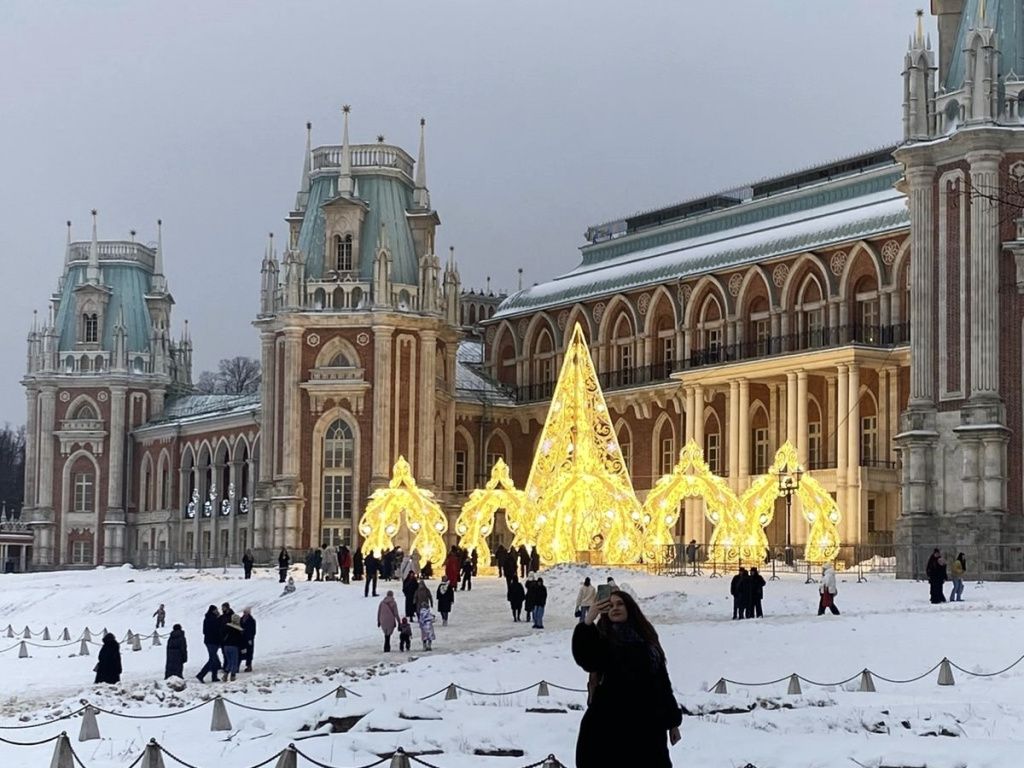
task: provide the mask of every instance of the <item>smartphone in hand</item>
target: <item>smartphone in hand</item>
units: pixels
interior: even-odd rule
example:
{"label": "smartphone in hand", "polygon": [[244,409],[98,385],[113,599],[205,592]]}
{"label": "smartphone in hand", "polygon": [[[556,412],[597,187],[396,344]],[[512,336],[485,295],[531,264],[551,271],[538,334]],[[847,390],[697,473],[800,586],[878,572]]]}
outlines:
{"label": "smartphone in hand", "polygon": [[608,600],[613,589],[611,584],[598,584],[597,591],[597,602],[601,603]]}

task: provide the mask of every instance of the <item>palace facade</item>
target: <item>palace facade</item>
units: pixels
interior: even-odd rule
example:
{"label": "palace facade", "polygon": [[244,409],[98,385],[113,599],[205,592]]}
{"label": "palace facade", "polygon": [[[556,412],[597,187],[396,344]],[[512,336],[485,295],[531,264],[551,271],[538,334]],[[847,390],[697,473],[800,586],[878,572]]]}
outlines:
{"label": "palace facade", "polygon": [[[170,339],[171,299],[160,245],[104,241],[70,241],[48,321],[29,334],[27,498],[21,518],[32,530],[36,566],[235,561],[248,546],[267,559],[278,549],[357,541],[356,524],[370,492],[386,483],[394,460],[404,454],[421,485],[435,492],[453,523],[468,492],[484,483],[499,456],[524,486],[567,340],[578,322],[589,342],[636,491],[642,497],[674,464],[685,441],[696,439],[713,469],[740,493],[765,469],[784,440],[796,445],[801,464],[837,498],[844,543],[926,547],[949,542],[1001,544],[1020,540],[1023,406],[1021,392],[1024,271],[1024,128],[1024,46],[1016,38],[1024,8],[1003,2],[985,18],[977,0],[934,0],[939,23],[939,61],[919,26],[905,56],[902,143],[590,227],[576,269],[504,298],[463,290],[454,257],[435,246],[440,219],[428,194],[422,127],[417,161],[396,145],[349,143],[347,109],[341,145],[306,146],[301,186],[289,215],[286,243],[269,242],[262,263],[261,311],[253,323],[261,345],[262,385],[253,396],[202,396],[191,393],[191,338]],[[680,541],[710,539],[700,501],[691,501],[676,527]],[[778,514],[766,534],[775,547],[785,542],[785,514]],[[795,546],[805,541],[806,525],[796,519],[790,535]],[[494,544],[511,540],[499,516]]]}

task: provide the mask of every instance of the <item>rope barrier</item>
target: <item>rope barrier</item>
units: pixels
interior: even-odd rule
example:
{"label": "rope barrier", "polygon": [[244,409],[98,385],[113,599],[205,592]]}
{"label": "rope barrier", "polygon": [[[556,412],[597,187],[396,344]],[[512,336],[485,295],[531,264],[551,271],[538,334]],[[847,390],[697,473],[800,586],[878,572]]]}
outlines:
{"label": "rope barrier", "polygon": [[56,740],[60,738],[60,734],[58,734],[49,738],[32,742],[21,742],[10,740],[0,737],[0,743],[1,743],[13,746],[39,746]]}
{"label": "rope barrier", "polygon": [[[877,679],[894,684],[907,684],[916,682],[930,675],[941,667],[944,662],[963,673],[973,677],[985,678],[998,676],[1007,672],[1024,662],[1024,655],[1022,655],[1005,667],[994,672],[977,672],[969,670],[945,658],[936,663],[926,671],[916,676],[904,679],[886,677],[866,669],[840,681],[834,682],[820,682],[796,673],[783,676],[774,680],[758,682],[743,682],[722,677],[715,685],[708,689],[710,693],[723,682],[745,688],[774,685],[789,680],[795,676],[808,684],[820,687],[840,687],[860,678],[863,672],[867,672]],[[549,686],[559,688],[556,684],[548,683]]]}
{"label": "rope barrier", "polygon": [[419,701],[424,701],[454,689],[471,695],[492,696],[506,696],[519,694],[544,685],[564,691],[579,693],[587,693],[586,689],[573,688],[556,684],[541,680],[536,683],[525,686],[519,689],[508,691],[501,691],[493,692],[479,691],[462,686],[456,683],[451,683],[436,691],[425,696],[419,697]]}
{"label": "rope barrier", "polygon": [[20,730],[50,725],[70,718],[82,713],[88,705],[83,705],[78,709],[65,715],[50,720],[37,723],[32,723],[17,725],[0,725],[0,730]]}
{"label": "rope barrier", "polygon": [[[291,746],[296,754],[319,768],[337,768],[321,762],[304,753],[292,744]],[[357,768],[373,768],[393,759],[389,756],[383,757],[376,761],[371,763],[356,767]],[[395,751],[399,753],[405,753],[400,749]],[[257,768],[254,766],[251,768]]]}
{"label": "rope barrier", "polygon": [[213,703],[216,699],[209,699],[187,708],[179,709],[166,713],[154,715],[136,715],[104,709],[95,705],[90,705],[98,712],[126,719],[138,719],[147,720],[162,719],[176,716],[188,713],[197,710]]}
{"label": "rope barrier", "polygon": [[221,698],[225,702],[247,710],[259,712],[285,712],[300,709],[320,701],[334,695],[341,686],[339,686],[312,700],[304,703],[282,708],[268,708],[249,705],[226,698]]}

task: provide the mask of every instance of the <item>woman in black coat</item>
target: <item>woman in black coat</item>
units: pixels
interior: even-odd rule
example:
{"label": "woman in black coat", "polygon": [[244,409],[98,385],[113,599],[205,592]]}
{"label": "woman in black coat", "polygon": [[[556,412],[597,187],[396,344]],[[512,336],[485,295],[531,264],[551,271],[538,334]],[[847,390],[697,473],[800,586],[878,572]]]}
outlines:
{"label": "woman in black coat", "polygon": [[416,592],[419,586],[419,582],[414,574],[411,572],[407,574],[402,586],[402,591],[405,598],[405,615],[410,619],[414,618],[416,614],[415,597]]}
{"label": "woman in black coat", "polygon": [[94,683],[119,684],[122,670],[120,647],[114,635],[109,633],[103,637],[102,646],[98,655],[98,661],[94,669],[96,673]]}
{"label": "woman in black coat", "polygon": [[514,622],[521,621],[521,613],[525,597],[525,591],[521,582],[519,582],[517,575],[513,567],[511,579],[508,583],[507,594],[507,601],[509,602]]}
{"label": "woman in black coat", "polygon": [[288,551],[284,548],[282,548],[279,554],[278,560],[279,570],[279,583],[285,583],[291,560]]}
{"label": "woman in black coat", "polygon": [[183,666],[188,661],[186,636],[180,624],[175,624],[168,638],[166,646],[165,679],[172,677],[183,678]]}
{"label": "woman in black coat", "polygon": [[[643,766],[647,768],[671,768],[667,739],[674,744],[678,741],[682,714],[674,696],[668,675],[665,656],[655,631],[629,594],[613,590],[609,599],[592,606],[573,634],[572,651],[577,664],[590,673],[594,682],[586,711],[581,722],[576,752],[576,768],[601,768],[605,766]],[[620,734],[625,738],[617,738],[612,734]]]}

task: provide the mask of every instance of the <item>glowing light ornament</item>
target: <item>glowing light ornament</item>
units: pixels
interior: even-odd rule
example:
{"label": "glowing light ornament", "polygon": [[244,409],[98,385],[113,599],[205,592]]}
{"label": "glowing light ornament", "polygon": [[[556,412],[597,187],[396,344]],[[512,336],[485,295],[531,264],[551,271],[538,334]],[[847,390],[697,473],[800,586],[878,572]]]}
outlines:
{"label": "glowing light ornament", "polygon": [[632,486],[582,330],[577,322],[565,352],[564,360],[526,486],[527,505],[512,546],[536,546],[543,563],[576,562],[581,552],[601,552],[605,563],[634,563],[641,555],[643,513]]}
{"label": "glowing light ornament", "polygon": [[410,464],[400,455],[393,468],[393,472],[388,487],[376,490],[371,496],[359,523],[359,531],[363,539],[362,552],[367,553],[372,551],[379,557],[385,549],[392,549],[394,536],[399,532],[403,511],[408,529],[414,536],[410,549],[419,552],[422,563],[429,562],[438,569],[442,566],[446,551],[442,534],[448,530],[447,518],[430,491],[418,487],[412,474]]}
{"label": "glowing light ornament", "polygon": [[680,502],[688,498],[702,498],[705,503],[705,515],[715,526],[709,547],[712,559],[721,554],[721,559],[734,560],[740,558],[748,560],[764,552],[759,540],[764,539],[763,531],[753,532],[747,522],[747,518],[736,495],[723,479],[711,472],[699,445],[691,438],[680,452],[679,459],[671,473],[661,477],[649,493],[644,503],[644,517],[648,520],[644,534],[644,559],[648,562],[664,561],[669,556],[669,545],[676,543],[672,529],[678,519]]}
{"label": "glowing light ornament", "polygon": [[795,494],[799,500],[801,513],[810,526],[805,551],[805,560],[812,563],[832,562],[838,554],[840,543],[837,527],[840,517],[838,507],[830,494],[799,465],[796,448],[787,441],[779,450],[766,474],[760,476],[741,497],[740,502],[750,519],[751,524],[757,526],[763,540],[762,554],[769,544],[762,530],[773,520],[776,500],[781,497],[778,483],[779,473],[787,468],[794,472],[798,470],[803,473]]}
{"label": "glowing light ornament", "polygon": [[492,469],[490,478],[483,489],[474,490],[465,504],[456,523],[456,532],[460,537],[459,546],[469,551],[476,549],[479,562],[489,564],[491,555],[486,539],[493,529],[494,519],[497,510],[504,509],[506,514],[506,525],[514,534],[520,529],[527,503],[525,493],[515,488],[509,474],[509,469],[503,459],[499,458]]}

